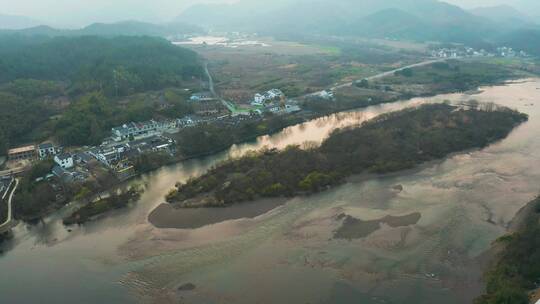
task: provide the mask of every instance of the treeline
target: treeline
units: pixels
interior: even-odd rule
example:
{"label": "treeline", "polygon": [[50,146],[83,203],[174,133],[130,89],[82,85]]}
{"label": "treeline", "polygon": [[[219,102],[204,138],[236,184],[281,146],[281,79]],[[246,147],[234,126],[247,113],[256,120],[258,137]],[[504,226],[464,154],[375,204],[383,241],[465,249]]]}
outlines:
{"label": "treeline", "polygon": [[169,202],[179,202],[183,207],[223,206],[264,197],[290,196],[321,191],[339,183],[347,176],[364,172],[385,173],[410,168],[419,163],[442,157],[452,152],[473,148],[483,147],[492,142],[503,138],[518,124],[526,120],[528,116],[504,108],[474,109],[466,110],[445,104],[423,106],[381,116],[359,127],[335,131],[319,148],[302,149],[297,146],[290,147],[281,152],[276,150],[264,151],[226,162],[200,177],[179,185],[166,197]]}
{"label": "treeline", "polygon": [[515,77],[516,73],[513,69],[502,65],[492,64],[480,61],[463,61],[450,59],[445,62],[439,62],[424,66],[404,69],[394,73],[394,77],[387,77],[374,81],[375,84],[380,86],[407,85],[423,85],[433,94],[445,92],[467,91],[483,85],[495,84],[508,79]]}
{"label": "treeline", "polygon": [[498,242],[503,244],[504,248],[495,265],[487,272],[486,277],[487,285],[486,294],[475,300],[474,304],[497,304],[501,303],[522,304],[526,304],[530,303],[528,295],[530,291],[537,289],[540,277],[540,198],[537,198],[532,204],[532,210],[527,214],[524,222],[521,228],[515,233],[501,238]]}
{"label": "treeline", "polygon": [[303,121],[301,117],[292,115],[280,116],[269,115],[261,120],[256,119],[244,121],[233,124],[203,124],[193,128],[187,128],[181,131],[176,138],[180,155],[185,158],[189,158],[208,155],[214,153],[227,149],[234,144],[240,143],[264,135],[271,134],[289,126],[299,123]]}
{"label": "treeline", "polygon": [[180,85],[184,80],[203,76],[203,71],[196,53],[173,45],[165,39],[150,37],[124,37],[106,38],[94,36],[45,38],[38,39],[34,37],[14,36],[0,36],[0,84],[20,79],[32,79],[62,81],[70,81],[70,89],[72,93],[95,91],[103,91],[106,95],[117,96],[122,96],[134,93]]}
{"label": "treeline", "polygon": [[80,182],[76,181],[72,182],[52,182],[43,179],[46,175],[50,174],[54,164],[53,160],[44,160],[34,164],[30,170],[24,173],[20,178],[20,182],[14,197],[13,207],[14,217],[20,220],[30,221],[41,218],[53,211],[58,209],[72,200],[82,200],[111,187],[120,181],[110,173],[104,170],[93,179],[88,181]]}
{"label": "treeline", "polygon": [[[179,117],[193,112],[185,94],[179,90],[167,90],[162,99],[166,106],[162,108],[151,102],[145,97],[131,94],[172,87],[178,87],[204,75],[197,54],[189,50],[175,46],[163,39],[147,37],[61,37],[55,38],[0,35],[0,110],[0,155],[4,155],[9,147],[28,142],[40,141],[57,135],[64,145],[94,144],[100,141],[111,126],[133,120],[140,121],[161,115]],[[129,95],[129,103],[120,103],[122,97]]]}

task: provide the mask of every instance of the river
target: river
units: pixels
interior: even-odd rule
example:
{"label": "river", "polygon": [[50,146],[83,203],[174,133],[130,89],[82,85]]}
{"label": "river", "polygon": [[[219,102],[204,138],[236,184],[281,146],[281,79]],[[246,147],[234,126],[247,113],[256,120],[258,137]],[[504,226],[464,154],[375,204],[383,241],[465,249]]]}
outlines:
{"label": "river", "polygon": [[[61,219],[73,206],[68,206],[36,225],[19,224],[14,230],[14,240],[5,244],[5,252],[0,258],[0,297],[3,303],[131,303],[135,302],[184,303],[465,303],[481,290],[480,269],[482,255],[492,241],[503,234],[516,212],[534,197],[540,188],[540,80],[529,80],[501,86],[482,88],[482,93],[472,96],[453,94],[393,103],[329,116],[288,128],[275,135],[262,137],[251,143],[234,146],[228,151],[203,159],[189,161],[155,171],[133,181],[147,189],[136,204],[81,227],[73,227],[71,231],[61,224]],[[176,183],[201,174],[220,161],[263,147],[281,148],[306,141],[321,142],[335,128],[356,124],[380,114],[428,102],[440,102],[446,99],[458,102],[472,98],[510,106],[530,115],[530,121],[519,127],[506,139],[479,151],[457,154],[444,160],[426,164],[415,170],[377,178],[356,178],[344,185],[318,195],[296,198],[260,216],[226,221],[196,229],[159,229],[148,223],[148,215],[164,201],[164,196]],[[358,239],[334,239],[333,234],[341,226],[340,215],[348,215],[363,221],[381,222],[380,227]],[[398,217],[418,213],[419,220],[406,226],[384,224],[386,216]],[[194,290],[178,290],[187,283],[193,284]]]}

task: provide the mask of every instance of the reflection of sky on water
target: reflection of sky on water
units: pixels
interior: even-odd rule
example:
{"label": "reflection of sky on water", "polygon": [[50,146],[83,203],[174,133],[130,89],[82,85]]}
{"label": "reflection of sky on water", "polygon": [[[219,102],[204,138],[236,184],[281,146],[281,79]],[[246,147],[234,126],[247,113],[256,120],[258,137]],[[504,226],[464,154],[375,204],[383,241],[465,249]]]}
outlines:
{"label": "reflection of sky on water", "polygon": [[[358,123],[382,113],[421,103],[424,99],[371,107],[363,111],[334,115],[289,128],[278,134],[260,138],[255,142],[235,146],[228,152],[204,159],[185,162],[141,177],[137,182],[146,185],[146,191],[135,206],[69,232],[59,222],[64,211],[54,215],[35,227],[19,225],[15,231],[15,247],[0,258],[0,270],[10,276],[0,276],[0,292],[7,301],[53,303],[69,301],[79,303],[112,302],[132,302],[123,285],[145,293],[157,288],[174,288],[186,282],[197,284],[196,291],[179,294],[192,303],[218,302],[231,303],[253,303],[260,298],[272,303],[294,302],[331,303],[332,299],[344,303],[353,298],[379,303],[381,298],[389,300],[388,289],[408,303],[423,303],[409,291],[424,295],[421,299],[454,304],[459,296],[448,287],[458,288],[456,281],[468,282],[476,276],[468,270],[467,257],[474,257],[487,248],[492,240],[504,232],[504,227],[518,210],[538,191],[536,182],[540,176],[539,107],[531,104],[540,94],[536,89],[540,84],[530,83],[488,89],[474,98],[508,105],[531,114],[531,121],[513,132],[509,138],[484,150],[455,156],[447,160],[426,165],[420,170],[379,179],[353,182],[317,196],[295,199],[288,204],[256,219],[232,221],[196,230],[159,230],[148,226],[146,219],[147,214],[163,201],[163,197],[177,182],[202,173],[220,160],[266,146],[280,148],[306,141],[320,142],[335,128]],[[350,242],[330,240],[332,233],[339,226],[333,216],[343,212],[365,220],[417,212],[423,213],[420,222],[412,227],[384,228],[365,239]],[[126,250],[157,257],[125,263]],[[397,184],[404,185],[404,191],[397,195],[388,189]],[[467,99],[458,95],[448,95],[428,100]],[[426,272],[437,274],[437,279],[426,279]],[[31,294],[26,286],[33,286]]]}

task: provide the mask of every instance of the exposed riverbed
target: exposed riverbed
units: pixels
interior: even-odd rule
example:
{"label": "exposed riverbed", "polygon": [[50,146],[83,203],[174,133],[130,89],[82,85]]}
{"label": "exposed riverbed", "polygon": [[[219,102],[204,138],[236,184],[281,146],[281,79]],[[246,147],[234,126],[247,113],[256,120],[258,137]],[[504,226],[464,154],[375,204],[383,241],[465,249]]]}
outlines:
{"label": "exposed riverbed", "polygon": [[[15,230],[12,248],[0,257],[0,294],[5,303],[131,303],[135,300],[164,303],[380,303],[465,303],[481,291],[480,269],[476,260],[495,238],[502,235],[517,211],[535,197],[540,188],[540,80],[487,88],[473,98],[508,106],[529,114],[531,120],[518,128],[506,139],[483,150],[452,156],[445,160],[426,164],[416,170],[378,178],[352,180],[344,185],[322,194],[292,199],[279,206],[249,206],[228,217],[220,218],[218,209],[179,214],[166,213],[168,224],[163,227],[179,227],[184,229],[162,229],[149,224],[148,215],[164,202],[164,195],[178,182],[200,174],[220,161],[264,146],[281,148],[306,141],[321,142],[335,128],[360,123],[379,114],[418,104],[449,99],[457,102],[472,98],[458,93],[377,106],[314,120],[259,139],[255,142],[236,146],[221,154],[164,168],[134,181],[145,185],[146,190],[136,205],[69,232],[61,223],[62,216],[69,212],[69,206],[36,226],[18,225]],[[333,238],[343,224],[343,216],[378,224],[352,231],[353,237]],[[214,224],[200,227],[209,220]]]}

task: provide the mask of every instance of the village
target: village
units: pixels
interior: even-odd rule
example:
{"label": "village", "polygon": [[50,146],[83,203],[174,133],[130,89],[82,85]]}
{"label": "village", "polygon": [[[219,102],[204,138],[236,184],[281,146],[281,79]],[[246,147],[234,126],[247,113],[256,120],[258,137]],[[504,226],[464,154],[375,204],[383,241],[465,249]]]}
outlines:
{"label": "village", "polygon": [[108,137],[103,139],[101,145],[86,147],[65,147],[50,141],[37,144],[31,144],[10,149],[3,171],[0,171],[0,177],[10,178],[11,176],[31,170],[37,163],[49,160],[53,162],[52,170],[43,176],[36,177],[35,182],[47,181],[54,189],[62,189],[62,185],[80,183],[107,175],[112,175],[119,181],[124,181],[139,174],[135,168],[134,161],[143,154],[163,153],[172,157],[177,156],[178,150],[175,135],[187,128],[195,128],[201,124],[234,125],[247,120],[254,121],[262,120],[266,116],[286,115],[302,111],[297,101],[287,99],[284,93],[276,88],[254,95],[252,100],[244,101],[241,106],[216,98],[212,92],[201,92],[193,93],[189,99],[190,103],[194,104],[195,114],[175,119],[167,119],[136,122],[129,122],[112,128]]}
{"label": "village", "polygon": [[498,47],[492,51],[488,51],[484,49],[474,49],[476,48],[461,46],[463,47],[453,47],[441,48],[435,49],[431,51],[431,56],[434,58],[456,58],[479,57],[489,57],[512,58],[526,58],[530,55],[522,50],[516,50],[511,47],[504,46]]}

